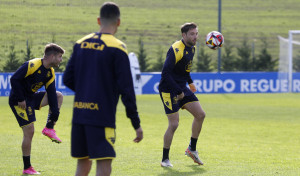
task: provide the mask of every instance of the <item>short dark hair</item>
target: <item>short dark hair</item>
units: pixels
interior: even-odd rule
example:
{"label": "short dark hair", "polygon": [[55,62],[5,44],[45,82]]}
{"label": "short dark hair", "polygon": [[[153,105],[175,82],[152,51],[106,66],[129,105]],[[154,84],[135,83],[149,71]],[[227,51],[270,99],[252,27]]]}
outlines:
{"label": "short dark hair", "polygon": [[117,21],[120,17],[120,10],[117,4],[113,2],[105,2],[102,6],[100,10],[100,18],[104,23],[108,22],[112,23]]}
{"label": "short dark hair", "polygon": [[61,47],[58,45],[54,43],[50,43],[46,45],[44,50],[44,54],[47,56],[51,55],[52,54],[57,55],[58,53],[63,54],[65,53],[65,50]]}
{"label": "short dark hair", "polygon": [[186,23],[181,26],[181,33],[186,33],[191,29],[197,28],[197,25],[193,22],[189,23]]}

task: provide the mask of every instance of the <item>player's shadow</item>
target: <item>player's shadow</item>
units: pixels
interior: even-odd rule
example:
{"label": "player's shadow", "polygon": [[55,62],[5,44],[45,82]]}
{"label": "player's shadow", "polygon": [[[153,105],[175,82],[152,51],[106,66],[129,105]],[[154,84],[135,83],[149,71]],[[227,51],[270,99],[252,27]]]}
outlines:
{"label": "player's shadow", "polygon": [[189,167],[193,169],[193,171],[184,172],[183,170],[183,172],[176,170],[173,168],[167,167],[163,167],[164,171],[165,170],[169,172],[162,173],[157,175],[162,176],[187,176],[200,175],[205,173],[207,171],[204,168],[198,165],[190,165]]}

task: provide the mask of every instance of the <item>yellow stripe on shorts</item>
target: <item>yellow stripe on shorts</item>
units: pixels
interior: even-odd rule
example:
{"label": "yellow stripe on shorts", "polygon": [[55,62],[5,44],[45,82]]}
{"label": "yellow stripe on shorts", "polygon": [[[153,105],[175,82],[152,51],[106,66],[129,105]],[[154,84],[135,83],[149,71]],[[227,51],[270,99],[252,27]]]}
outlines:
{"label": "yellow stripe on shorts", "polygon": [[115,129],[114,128],[106,127],[105,128],[105,135],[106,139],[112,146],[113,147],[114,147],[115,139]]}
{"label": "yellow stripe on shorts", "polygon": [[26,110],[21,108],[17,106],[14,106],[15,109],[18,115],[18,116],[27,121],[29,121],[26,111]]}
{"label": "yellow stripe on shorts", "polygon": [[165,105],[171,110],[172,110],[172,104],[171,100],[170,93],[166,93],[162,92],[162,97]]}

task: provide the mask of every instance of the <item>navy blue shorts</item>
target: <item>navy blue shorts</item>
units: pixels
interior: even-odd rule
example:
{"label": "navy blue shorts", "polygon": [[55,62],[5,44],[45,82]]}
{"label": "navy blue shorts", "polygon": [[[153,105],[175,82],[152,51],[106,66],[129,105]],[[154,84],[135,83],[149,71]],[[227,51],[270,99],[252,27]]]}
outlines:
{"label": "navy blue shorts", "polygon": [[73,123],[72,127],[71,138],[71,156],[78,159],[93,159],[98,160],[109,159],[113,159],[117,156],[116,155],[114,148],[115,138],[115,130],[114,128],[106,127],[102,127],[87,125]]}
{"label": "navy blue shorts", "polygon": [[41,103],[46,93],[45,91],[39,91],[41,92],[37,92],[31,96],[30,97],[26,97],[26,108],[25,110],[18,107],[18,102],[13,100],[9,99],[9,104],[18,122],[20,127],[23,127],[32,123],[36,121],[35,112],[34,110],[39,110],[41,107]]}
{"label": "navy blue shorts", "polygon": [[189,89],[184,89],[184,91],[183,91],[185,95],[183,99],[178,101],[176,99],[177,95],[175,93],[166,91],[160,91],[160,96],[164,106],[165,112],[167,114],[172,114],[178,112],[180,108],[181,108],[188,103],[198,101],[198,98],[194,95],[196,94],[192,93]]}

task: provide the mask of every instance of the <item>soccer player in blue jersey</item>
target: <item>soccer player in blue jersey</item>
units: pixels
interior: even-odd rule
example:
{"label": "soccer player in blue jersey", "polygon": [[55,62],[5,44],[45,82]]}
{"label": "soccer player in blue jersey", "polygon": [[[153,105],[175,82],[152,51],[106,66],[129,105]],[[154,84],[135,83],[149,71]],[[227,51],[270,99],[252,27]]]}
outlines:
{"label": "soccer player in blue jersey", "polygon": [[[195,53],[195,47],[198,35],[198,29],[196,23],[186,23],[181,26],[182,39],[174,43],[167,52],[167,56],[163,68],[159,88],[160,96],[164,106],[165,112],[168,118],[168,127],[165,133],[164,138],[163,155],[161,165],[163,167],[173,167],[169,159],[169,153],[173,137],[179,123],[179,114],[178,112],[180,108],[185,109],[193,115],[194,119],[192,125],[192,132],[189,145],[185,152],[185,154],[193,159],[196,164],[203,165],[203,162],[199,159],[198,152],[196,149],[197,140],[200,133],[205,116],[205,114],[197,98],[194,93],[196,89],[191,78],[190,73],[193,61],[193,57]],[[188,83],[189,88],[186,87]]]}
{"label": "soccer player in blue jersey", "polygon": [[[49,104],[49,112],[46,126],[41,133],[48,137],[54,142],[58,143],[62,142],[57,136],[53,128],[59,116],[59,110],[62,104],[63,96],[60,92],[56,91],[55,82],[55,73],[53,67],[58,67],[62,60],[62,56],[65,52],[63,48],[55,44],[46,44],[43,58],[37,58],[26,62],[20,67],[17,70],[12,76],[10,80],[11,86],[11,90],[9,98],[9,104],[19,124],[23,131],[23,135],[22,150],[24,166],[23,174],[31,174],[29,175],[39,174],[31,165],[30,159],[32,138],[34,134],[34,123],[36,119],[34,110],[39,110],[40,108]],[[37,91],[44,86],[46,91]]]}
{"label": "soccer player in blue jersey", "polygon": [[98,22],[100,26],[100,31],[88,35],[77,41],[74,46],[72,55],[67,65],[63,78],[64,84],[75,92],[73,112],[71,139],[71,156],[78,159],[77,164],[76,176],[88,176],[92,165],[92,160],[96,160],[97,167],[96,172],[96,176],[106,176],[111,174],[111,169],[112,159],[116,157],[114,146],[116,138],[115,133],[116,109],[120,94],[122,101],[126,108],[126,115],[131,121],[136,133],[136,137],[133,142],[139,142],[143,139],[143,134],[137,109],[136,101],[126,45],[121,41],[114,37],[120,24],[120,10],[116,3],[106,2],[101,7]]}

